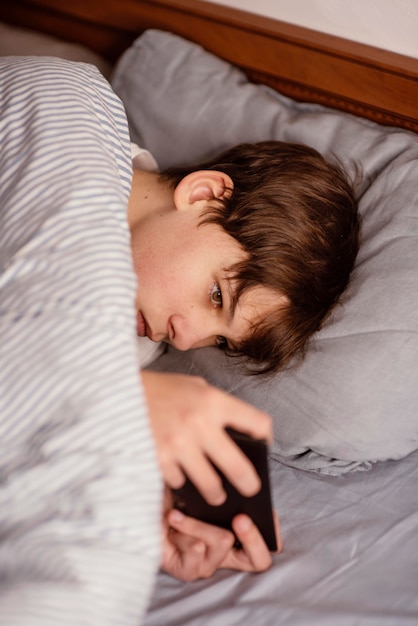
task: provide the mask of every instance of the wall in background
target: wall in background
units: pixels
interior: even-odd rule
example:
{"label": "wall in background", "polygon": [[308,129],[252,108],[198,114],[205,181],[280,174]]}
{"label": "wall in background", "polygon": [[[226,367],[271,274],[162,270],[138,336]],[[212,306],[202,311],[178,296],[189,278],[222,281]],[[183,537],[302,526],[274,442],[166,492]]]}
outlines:
{"label": "wall in background", "polygon": [[345,38],[413,57],[418,59],[418,0],[254,0],[208,0],[224,5],[244,10]]}

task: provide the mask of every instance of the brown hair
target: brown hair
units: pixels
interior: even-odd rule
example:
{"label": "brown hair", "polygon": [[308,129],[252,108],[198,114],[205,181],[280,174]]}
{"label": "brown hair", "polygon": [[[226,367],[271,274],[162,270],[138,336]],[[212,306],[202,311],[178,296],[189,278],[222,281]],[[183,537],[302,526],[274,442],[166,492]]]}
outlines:
{"label": "brown hair", "polygon": [[231,267],[232,277],[237,280],[236,299],[253,286],[262,285],[286,296],[289,302],[253,328],[253,333],[232,351],[251,360],[251,373],[270,373],[284,368],[297,356],[303,357],[309,339],[322,325],[347,285],[359,246],[359,218],[356,195],[346,173],[340,165],[329,162],[314,149],[303,145],[271,141],[250,144],[241,144],[198,166],[182,168],[170,168],[161,175],[175,187],[187,173],[201,169],[224,171],[233,180],[233,190],[229,197],[216,202],[210,212],[204,216],[203,223],[216,223],[237,241],[248,254],[248,259]]}

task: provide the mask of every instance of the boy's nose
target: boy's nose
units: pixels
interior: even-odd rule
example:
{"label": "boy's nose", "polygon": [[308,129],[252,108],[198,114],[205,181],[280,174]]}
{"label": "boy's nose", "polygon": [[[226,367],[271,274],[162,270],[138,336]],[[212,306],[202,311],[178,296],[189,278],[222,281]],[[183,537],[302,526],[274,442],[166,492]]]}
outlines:
{"label": "boy's nose", "polygon": [[217,335],[214,322],[206,319],[202,317],[190,319],[180,315],[174,314],[169,319],[169,335],[170,343],[177,349],[183,351],[193,348],[202,347],[213,344],[214,339]]}

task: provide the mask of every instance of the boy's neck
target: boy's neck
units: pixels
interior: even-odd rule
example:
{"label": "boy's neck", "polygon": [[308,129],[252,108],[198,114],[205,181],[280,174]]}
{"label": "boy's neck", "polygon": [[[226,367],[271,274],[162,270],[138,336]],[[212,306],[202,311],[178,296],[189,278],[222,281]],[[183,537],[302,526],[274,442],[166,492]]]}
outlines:
{"label": "boy's neck", "polygon": [[134,169],[133,174],[131,191],[128,204],[128,211],[127,218],[130,229],[139,225],[141,221],[154,214],[164,212],[172,208],[173,204],[173,189],[161,182],[159,174],[157,173]]}

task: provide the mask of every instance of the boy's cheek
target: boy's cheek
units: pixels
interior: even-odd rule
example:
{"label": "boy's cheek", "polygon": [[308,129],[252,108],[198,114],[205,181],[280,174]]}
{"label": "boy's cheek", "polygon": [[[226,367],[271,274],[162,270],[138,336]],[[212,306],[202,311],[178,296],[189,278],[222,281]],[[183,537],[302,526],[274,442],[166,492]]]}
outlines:
{"label": "boy's cheek", "polygon": [[166,486],[164,487],[163,502],[163,515],[167,515],[169,511],[173,510],[173,499],[171,489]]}

